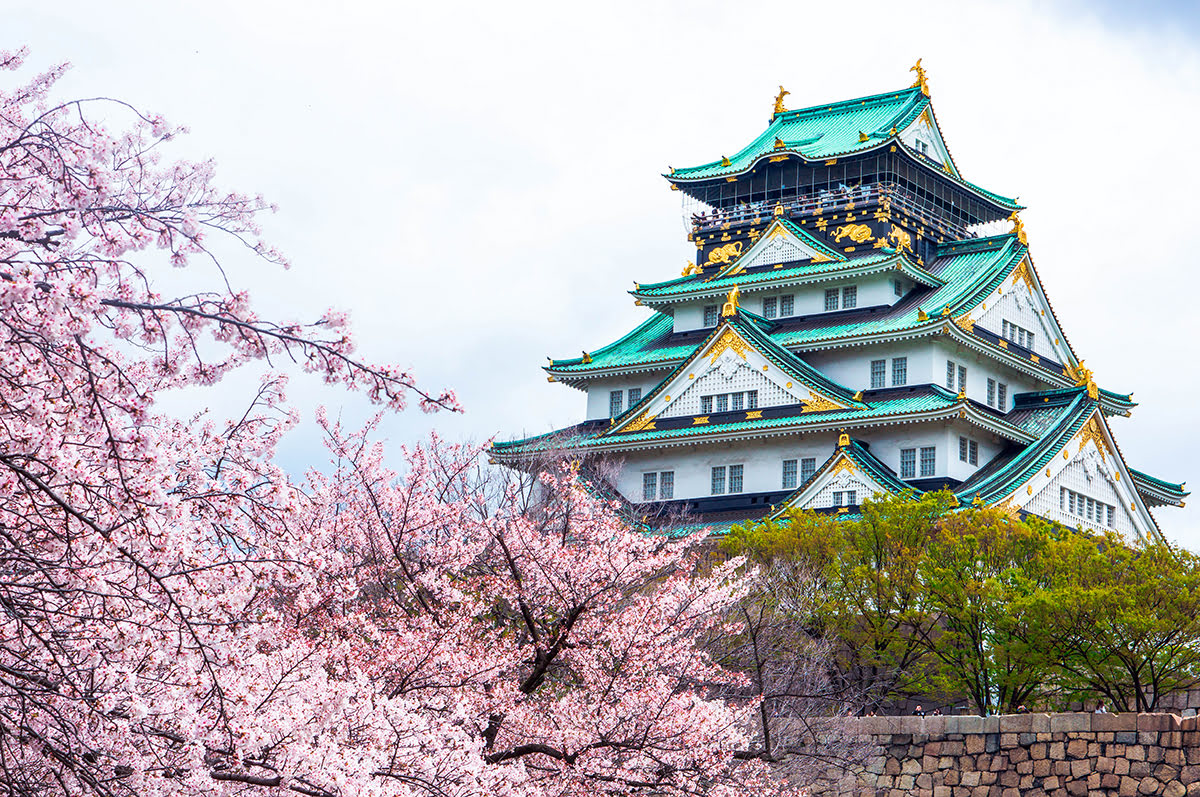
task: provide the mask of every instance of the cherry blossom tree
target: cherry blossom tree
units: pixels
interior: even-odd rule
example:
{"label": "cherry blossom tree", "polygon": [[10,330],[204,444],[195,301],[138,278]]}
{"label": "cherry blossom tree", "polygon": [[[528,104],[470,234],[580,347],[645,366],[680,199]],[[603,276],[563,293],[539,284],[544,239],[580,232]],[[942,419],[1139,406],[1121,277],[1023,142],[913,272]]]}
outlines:
{"label": "cherry blossom tree", "polygon": [[[322,797],[383,794],[415,795],[740,794],[781,789],[746,735],[755,703],[723,701],[742,677],[716,663],[696,641],[719,635],[741,593],[733,563],[698,574],[699,537],[675,540],[639,534],[565,465],[542,477],[537,502],[525,502],[513,480],[486,490],[474,478],[480,452],[437,442],[404,453],[389,470],[371,426],[351,433],[321,417],[334,462],[297,483],[272,462],[276,444],[298,420],[286,402],[284,378],[269,370],[241,416],[175,418],[157,408],[165,394],[212,385],[241,366],[289,362],[396,411],[415,398],[425,410],[458,409],[453,394],[424,392],[407,371],[357,360],[344,316],[331,311],[311,323],[270,321],[222,279],[205,292],[163,297],[161,269],[215,259],[213,239],[243,242],[259,261],[283,263],[256,235],[263,200],[216,190],[211,163],[166,162],[160,152],[180,130],[116,101],[50,102],[57,68],[0,94],[0,541],[0,782],[10,795],[232,794],[257,789]],[[20,68],[25,53],[0,53],[4,72]],[[127,126],[115,133],[100,122],[125,114]]]}

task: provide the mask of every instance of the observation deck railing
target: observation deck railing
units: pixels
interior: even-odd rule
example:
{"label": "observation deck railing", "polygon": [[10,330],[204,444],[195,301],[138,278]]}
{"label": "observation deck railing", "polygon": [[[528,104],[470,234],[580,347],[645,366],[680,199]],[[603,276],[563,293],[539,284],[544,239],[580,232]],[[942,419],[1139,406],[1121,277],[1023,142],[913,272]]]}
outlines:
{"label": "observation deck railing", "polygon": [[814,193],[774,200],[758,200],[706,213],[692,214],[691,221],[693,233],[701,233],[743,224],[758,223],[771,218],[777,205],[782,203],[785,217],[809,216],[838,211],[862,204],[877,204],[886,198],[894,208],[904,211],[930,225],[943,229],[952,237],[961,238],[972,237],[968,227],[947,219],[944,211],[930,205],[902,186],[893,182],[882,182],[868,185],[821,190]]}

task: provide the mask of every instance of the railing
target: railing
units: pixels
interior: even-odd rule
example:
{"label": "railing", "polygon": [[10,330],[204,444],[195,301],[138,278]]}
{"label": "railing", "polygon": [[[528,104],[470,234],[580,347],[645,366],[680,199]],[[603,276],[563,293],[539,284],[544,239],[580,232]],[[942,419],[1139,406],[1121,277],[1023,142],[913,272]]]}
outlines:
{"label": "railing", "polygon": [[968,238],[970,234],[966,226],[948,220],[944,214],[896,183],[882,182],[874,184],[825,190],[775,201],[763,200],[741,204],[724,210],[716,209],[708,213],[693,214],[691,220],[693,233],[700,233],[748,223],[758,223],[772,217],[777,206],[782,204],[784,217],[813,215],[842,210],[852,210],[856,205],[879,202],[885,198],[896,208],[916,217],[924,223],[939,226],[956,238]]}

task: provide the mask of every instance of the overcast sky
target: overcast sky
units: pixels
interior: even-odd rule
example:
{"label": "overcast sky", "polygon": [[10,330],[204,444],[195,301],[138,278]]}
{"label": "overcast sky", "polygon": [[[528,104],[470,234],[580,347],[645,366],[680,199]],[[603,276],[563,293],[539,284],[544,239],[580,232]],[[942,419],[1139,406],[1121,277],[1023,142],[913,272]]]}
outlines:
{"label": "overcast sky", "polygon": [[[392,443],[414,441],[433,428],[454,439],[542,432],[583,418],[584,394],[544,380],[545,356],[567,357],[607,344],[646,317],[626,293],[633,283],[673,278],[694,250],[686,240],[679,199],[659,174],[734,152],[765,127],[780,82],[792,108],[906,87],[915,58],[923,57],[941,129],[965,178],[1022,202],[1035,263],[1072,344],[1107,389],[1135,392],[1141,407],[1111,424],[1130,466],[1173,481],[1200,482],[1195,453],[1200,437],[1194,400],[1200,386],[1193,349],[1197,319],[1196,222],[1200,177],[1193,141],[1200,129],[1200,15],[1192,2],[966,2],[606,3],[108,2],[6,2],[3,46],[30,45],[32,69],[70,60],[60,97],[112,95],[191,127],[179,154],[215,157],[222,186],[263,193],[281,208],[266,224],[270,237],[295,263],[286,275],[236,252],[227,264],[235,282],[276,315],[313,319],[328,305],[351,311],[364,357],[412,366],[425,388],[455,388],[467,410],[460,418],[407,412],[384,427]],[[306,414],[321,401],[361,419],[364,407],[299,375],[291,391]],[[1200,514],[1193,507],[1156,512],[1167,537],[1200,550]],[[315,434],[300,430],[282,452],[293,467],[319,456]]]}

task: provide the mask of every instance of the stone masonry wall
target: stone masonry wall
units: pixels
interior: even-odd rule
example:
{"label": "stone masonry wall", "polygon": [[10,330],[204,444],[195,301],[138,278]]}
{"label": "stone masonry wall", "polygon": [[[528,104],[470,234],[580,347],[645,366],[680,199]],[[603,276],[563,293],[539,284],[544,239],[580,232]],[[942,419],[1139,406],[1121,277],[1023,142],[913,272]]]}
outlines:
{"label": "stone masonry wall", "polygon": [[875,740],[874,754],[866,763],[865,771],[852,775],[829,773],[829,780],[814,793],[836,795],[967,797],[1119,796],[1154,795],[1177,797],[1200,794],[1200,717],[1183,718],[1173,714],[1104,714],[1074,713],[1009,715],[994,717],[879,717],[856,720],[859,732]]}

